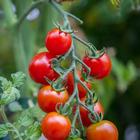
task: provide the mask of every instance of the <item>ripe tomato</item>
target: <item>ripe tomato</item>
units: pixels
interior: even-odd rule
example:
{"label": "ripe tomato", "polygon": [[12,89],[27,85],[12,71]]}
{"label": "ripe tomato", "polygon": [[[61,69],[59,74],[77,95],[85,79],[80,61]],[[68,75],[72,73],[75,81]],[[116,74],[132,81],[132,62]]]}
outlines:
{"label": "ripe tomato", "polygon": [[[71,71],[67,76],[66,80],[67,79],[68,80],[66,85],[68,93],[71,95],[73,94],[74,88],[73,74]],[[81,98],[86,96],[87,90],[79,83],[77,83],[79,96]],[[90,91],[92,87],[92,86],[93,85],[83,80],[81,73],[81,71],[77,70],[76,73],[78,77],[89,89]]]}
{"label": "ripe tomato", "polygon": [[[89,58],[86,56],[84,56],[83,61],[90,69],[91,70],[90,72],[90,76],[94,76],[98,75],[99,76],[95,78],[97,79],[101,79],[105,77],[110,73],[111,69],[111,61],[108,55],[105,53],[102,57],[97,59],[93,58]],[[83,65],[83,69],[86,73],[87,71],[87,70]]]}
{"label": "ripe tomato", "polygon": [[67,117],[60,114],[56,112],[51,112],[47,114],[43,119],[41,124],[42,132],[47,139],[50,140],[64,140],[69,134],[71,130],[71,123],[69,119]]}
{"label": "ripe tomato", "polygon": [[70,49],[72,41],[70,34],[68,34],[59,30],[60,29],[56,28],[52,30],[51,30],[46,37],[45,43],[46,45],[46,47],[50,53],[57,55],[61,55],[64,54]]}
{"label": "ripe tomato", "polygon": [[[89,118],[88,116],[89,112],[87,109],[85,109],[81,104],[79,108],[80,112],[81,118],[83,125],[87,127],[92,124],[92,123]],[[104,116],[104,110],[102,106],[98,100],[95,105],[94,103],[94,112],[97,112],[97,114],[100,114],[100,111]],[[82,101],[84,105],[85,103],[86,97],[82,97],[84,98],[81,98],[81,103]],[[75,102],[73,109],[73,115],[75,112],[76,108],[76,104]],[[94,117],[90,117],[94,120],[95,120]]]}
{"label": "ripe tomato", "polygon": [[68,140],[84,140],[80,138],[74,138],[72,139],[65,139]]}
{"label": "ripe tomato", "polygon": [[50,112],[55,111],[55,107],[57,103],[66,103],[64,102],[68,101],[69,98],[68,93],[66,90],[62,92],[58,92],[52,89],[50,85],[45,85],[47,86],[42,87],[38,94],[37,99],[38,104],[41,109],[45,112],[47,113]]}
{"label": "ripe tomato", "polygon": [[101,121],[95,124],[90,125],[87,129],[86,134],[87,140],[118,140],[118,131],[116,127],[112,122],[106,120],[102,120],[104,121]]}
{"label": "ripe tomato", "polygon": [[48,52],[43,52],[41,53],[40,53],[34,56],[29,65],[29,74],[32,79],[33,80],[37,83],[42,84],[48,84],[44,77],[46,77],[51,80],[56,79],[57,79],[59,75],[51,68],[51,61],[53,58],[57,58],[56,56],[51,54]]}

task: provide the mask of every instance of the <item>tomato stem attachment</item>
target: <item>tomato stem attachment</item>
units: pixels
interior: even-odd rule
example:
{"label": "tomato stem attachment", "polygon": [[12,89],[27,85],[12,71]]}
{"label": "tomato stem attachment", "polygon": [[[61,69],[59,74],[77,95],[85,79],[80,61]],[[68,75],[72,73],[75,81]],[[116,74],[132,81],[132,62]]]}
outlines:
{"label": "tomato stem attachment", "polygon": [[[96,77],[96,75],[94,76],[89,76],[90,72],[90,68],[78,58],[75,54],[74,45],[72,40],[72,42],[71,47],[69,51],[65,54],[61,56],[57,59],[53,59],[52,62],[52,67],[60,76],[57,80],[53,81],[52,87],[56,89],[55,90],[59,89],[60,85],[62,85],[63,80],[62,79],[64,78],[72,71],[73,76],[74,88],[73,94],[72,94],[67,102],[61,106],[59,111],[64,114],[64,112],[67,112],[68,114],[67,109],[71,108],[70,107],[71,102],[72,103],[75,98],[76,100],[77,105],[76,107],[76,111],[72,119],[72,126],[70,136],[73,138],[77,137],[76,130],[77,129],[75,125],[77,118],[78,118],[81,130],[81,132],[80,134],[83,139],[84,137],[84,127],[81,118],[80,113],[79,106],[82,106],[89,111],[89,113],[90,115],[91,113],[95,120],[94,121],[93,119],[94,123],[102,119],[103,114],[99,115],[98,114],[94,112],[94,104],[95,104],[97,100],[94,101],[94,93],[87,88],[84,84],[79,78],[76,73],[76,62],[78,62],[82,65],[87,69],[87,73],[83,73],[84,77],[84,80],[86,80],[90,81],[90,78]],[[57,25],[60,30],[64,29],[64,33],[66,31],[72,31],[68,17],[71,17],[76,20],[81,24],[83,23],[80,19],[62,10],[55,1],[51,0],[50,0],[50,4],[60,13],[63,19],[64,23],[62,27],[61,26],[60,24]],[[94,45],[90,43],[88,43],[84,41],[75,35],[74,32],[70,34],[72,38],[77,40],[86,46],[90,58],[91,57],[98,58],[102,56],[105,51],[104,47],[102,50],[98,51]],[[78,82],[85,88],[88,93],[87,101],[85,102],[88,102],[86,106],[83,102],[82,103],[79,97],[77,84]],[[71,55],[71,65],[68,69],[64,69],[59,65],[70,53]],[[91,83],[95,83],[93,82],[91,81]]]}

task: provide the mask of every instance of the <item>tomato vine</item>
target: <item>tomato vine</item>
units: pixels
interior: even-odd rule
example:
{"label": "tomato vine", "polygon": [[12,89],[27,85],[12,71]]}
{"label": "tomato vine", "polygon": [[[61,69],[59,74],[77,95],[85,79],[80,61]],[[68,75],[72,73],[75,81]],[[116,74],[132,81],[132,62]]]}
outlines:
{"label": "tomato vine", "polygon": [[[90,140],[94,140],[92,135],[90,131],[90,136],[85,136],[85,129],[82,116],[80,110],[81,106],[88,111],[85,118],[90,121],[92,125],[102,122],[104,113],[102,106],[100,111],[95,111],[99,99],[95,99],[95,93],[84,83],[86,82],[94,85],[94,80],[100,76],[103,76],[98,79],[101,79],[109,74],[111,67],[111,62],[108,56],[108,60],[107,60],[109,64],[104,71],[99,71],[104,68],[106,64],[104,65],[101,63],[105,63],[100,61],[105,56],[107,56],[105,49],[97,50],[95,46],[92,44],[84,41],[75,35],[75,31],[71,28],[71,24],[69,20],[69,17],[73,18],[81,24],[84,22],[79,18],[63,10],[58,4],[64,1],[46,0],[42,0],[34,3],[26,10],[14,24],[16,28],[16,31],[20,27],[23,20],[28,14],[32,10],[36,7],[40,5],[48,3],[58,11],[62,17],[63,21],[63,25],[58,24],[60,23],[55,24],[57,28],[52,31],[48,33],[46,40],[46,46],[49,52],[40,53],[33,57],[28,68],[30,76],[35,82],[40,84],[45,85],[39,92],[38,97],[38,104],[41,109],[47,114],[42,121],[40,125],[36,123],[35,124],[37,128],[41,125],[43,134],[50,140],[63,140],[67,138],[73,139],[81,137],[79,138]],[[77,57],[75,53],[74,39],[80,42],[85,45],[86,49],[86,55],[88,63],[86,63],[82,60]],[[61,96],[61,93],[65,93],[67,94],[66,90],[69,85],[67,85],[69,79],[68,76],[72,72],[73,82],[73,93],[65,100],[59,100],[57,95]],[[61,66],[62,61],[66,59],[70,55],[71,57],[71,64],[69,68],[65,68]],[[84,103],[80,96],[78,86],[79,83],[87,92],[85,96]],[[77,62],[81,64],[82,68],[81,73],[82,80],[77,73],[77,68],[76,64]],[[3,100],[1,97],[1,113],[5,119],[5,123],[8,123],[4,114],[3,113]],[[21,120],[23,126],[27,126],[33,123],[32,118],[26,125],[21,118]],[[113,140],[118,140],[118,132],[115,126],[115,136]],[[95,65],[98,69],[99,73],[94,72],[95,68],[91,69],[90,65]],[[13,127],[15,132],[17,132],[16,123],[9,127]],[[98,60],[99,65],[92,64],[93,60]],[[27,139],[31,137],[28,130],[24,135],[27,135]],[[75,110],[70,123],[69,117],[71,115],[73,110]],[[61,119],[66,121],[66,127],[61,123]],[[17,137],[22,140],[21,134],[17,133]],[[20,97],[18,93],[15,96],[14,100]],[[60,131],[61,127],[66,130],[66,132],[61,130]],[[56,136],[52,133],[58,131]],[[11,100],[5,103],[7,104],[13,101]],[[86,127],[90,127],[90,123],[88,126],[86,121]],[[76,103],[75,109],[73,107],[74,103]],[[63,37],[59,34],[66,34]],[[63,44],[68,42],[68,46]],[[80,124],[77,128],[76,123]],[[52,53],[59,56],[55,56],[50,53]],[[54,31],[58,30],[55,35]],[[98,140],[102,140],[101,136]],[[108,136],[104,139],[107,140]],[[56,119],[58,115],[59,119]],[[54,33],[52,38],[52,33]],[[65,37],[68,36],[68,39]],[[50,35],[51,37],[47,37]],[[56,99],[54,95],[56,95]],[[54,112],[57,111],[58,113]],[[103,136],[103,134],[100,135]]]}

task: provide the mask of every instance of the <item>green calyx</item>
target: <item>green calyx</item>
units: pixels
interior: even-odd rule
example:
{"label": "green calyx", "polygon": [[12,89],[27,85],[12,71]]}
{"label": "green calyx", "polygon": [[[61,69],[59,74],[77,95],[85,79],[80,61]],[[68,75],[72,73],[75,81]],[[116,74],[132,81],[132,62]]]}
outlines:
{"label": "green calyx", "polygon": [[66,29],[66,27],[69,23],[70,22],[66,23],[65,21],[65,26],[63,28],[57,21],[57,24],[53,22],[54,26],[60,30],[60,31],[65,33],[70,34],[76,32],[74,30]]}

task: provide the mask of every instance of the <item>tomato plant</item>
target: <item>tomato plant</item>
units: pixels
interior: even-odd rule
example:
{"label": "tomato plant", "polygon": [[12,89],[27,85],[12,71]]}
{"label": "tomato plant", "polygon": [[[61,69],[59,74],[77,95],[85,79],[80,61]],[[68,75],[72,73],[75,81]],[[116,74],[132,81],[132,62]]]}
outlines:
{"label": "tomato plant", "polygon": [[42,84],[48,84],[48,83],[45,78],[46,77],[51,80],[58,78],[59,75],[52,69],[51,65],[51,61],[53,58],[57,58],[56,56],[51,54],[48,52],[43,52],[41,53],[40,53],[34,56],[31,61],[29,65],[29,69],[28,67],[30,77],[37,83]]}
{"label": "tomato plant", "polygon": [[[90,72],[90,76],[97,76],[96,79],[101,79],[105,77],[110,73],[111,69],[111,61],[108,55],[105,53],[102,57],[98,58],[89,58],[89,57],[85,55],[83,59],[83,62],[89,67],[91,71]],[[83,69],[86,73],[87,70],[83,65]]]}
{"label": "tomato plant", "polygon": [[101,121],[95,124],[91,124],[87,129],[86,134],[87,140],[118,140],[118,131],[116,127],[112,122],[106,120],[102,120],[104,121]]}
{"label": "tomato plant", "polygon": [[[111,69],[111,63],[110,59],[103,49],[99,51],[90,42],[86,42],[78,37],[75,32],[71,27],[69,17],[77,21],[81,24],[84,22],[72,14],[61,9],[60,3],[67,1],[74,1],[72,0],[30,0],[34,3],[29,6],[25,4],[27,8],[25,11],[18,16],[15,16],[15,13],[9,0],[9,1],[2,0],[2,5],[5,7],[2,14],[7,16],[3,20],[7,22],[8,29],[12,31],[9,32],[16,35],[11,39],[15,41],[14,45],[14,49],[17,66],[20,70],[24,69],[27,72],[26,68],[28,60],[33,52],[32,44],[35,46],[29,38],[30,34],[24,34],[27,32],[20,32],[22,21],[35,9],[39,6],[49,3],[51,5],[59,12],[63,20],[63,25],[61,25],[57,22],[57,27],[49,32],[46,37],[45,42],[46,47],[49,52],[43,52],[34,56],[31,61],[28,68],[29,74],[33,81],[43,85],[37,96],[37,101],[38,105],[34,104],[31,99],[28,102],[30,108],[26,110],[19,104],[16,108],[13,106],[10,111],[16,112],[17,111],[24,111],[18,121],[14,122],[13,124],[9,122],[5,112],[5,106],[20,98],[20,92],[18,88],[23,84],[26,78],[21,72],[11,75],[12,81],[9,81],[5,78],[0,76],[1,88],[2,92],[0,95],[0,113],[4,122],[3,124],[0,124],[0,138],[9,134],[12,140],[17,139],[21,140],[26,139],[38,140],[42,133],[49,140],[63,140],[67,139],[72,140],[82,140],[81,138],[85,139],[85,126],[88,127],[86,132],[87,140],[118,140],[118,131],[114,124],[108,121],[100,121],[103,119],[104,111],[102,106],[99,102],[94,100],[94,94],[91,90],[92,86],[90,81],[93,75],[97,79],[101,79],[107,76]],[[86,48],[87,52],[91,51],[96,57],[84,55],[83,61],[77,56],[76,56],[74,43],[73,39],[75,39],[83,44]],[[60,63],[67,59],[71,58],[71,64],[68,68],[61,66]],[[81,71],[77,70],[77,63],[79,63],[83,69],[81,75]],[[28,86],[30,93],[34,93],[34,88],[30,88],[30,81]],[[25,36],[28,35],[27,40],[22,40],[22,36]],[[39,122],[46,113],[47,113],[40,124]],[[40,111],[39,106],[43,111],[38,113],[36,110]],[[44,19],[44,21],[49,21],[43,18],[37,18],[39,19]],[[77,126],[76,121],[81,123]],[[23,131],[20,131],[21,127],[23,127]],[[46,12],[45,16],[47,17],[46,14],[51,14]],[[45,10],[41,10],[41,14]],[[40,25],[42,25],[42,20],[41,20]],[[72,117],[71,120],[67,117]],[[37,121],[35,123],[34,117]],[[41,28],[46,30],[46,25],[45,28]],[[25,48],[22,47],[26,44]],[[29,52],[23,52],[29,50]],[[19,51],[21,55],[18,55]],[[26,131],[24,127],[28,129]],[[30,40],[30,43],[27,42]],[[39,114],[39,116],[35,115]]]}
{"label": "tomato plant", "polygon": [[60,29],[56,28],[52,30],[51,30],[46,37],[45,44],[46,44],[46,48],[47,48],[49,52],[55,55],[60,55],[64,54],[70,49],[72,41],[70,34],[64,32],[59,30]]}
{"label": "tomato plant", "polygon": [[61,103],[59,105],[62,103],[66,103],[64,102],[68,101],[69,98],[67,90],[60,92],[53,90],[50,85],[45,85],[47,86],[42,87],[39,92],[37,97],[37,101],[39,106],[43,111],[47,113],[53,111],[55,111],[55,107],[57,103]]}
{"label": "tomato plant", "polygon": [[[70,95],[72,95],[72,94],[74,90],[74,85],[73,72],[70,72],[67,76],[67,85],[66,83],[67,90]],[[87,90],[79,83],[77,83],[78,89],[78,93],[80,98],[85,97],[87,92]],[[83,79],[81,73],[81,71],[77,70],[76,73],[78,77],[85,85],[86,86],[89,88],[90,91],[92,87],[92,84],[89,83],[84,80]]]}
{"label": "tomato plant", "polygon": [[[80,105],[79,109],[80,111],[81,118],[83,125],[87,127],[88,126],[92,124],[92,122],[90,120],[88,116],[89,112],[84,106]],[[102,106],[98,100],[94,105],[94,112],[95,112],[99,115],[101,112],[104,116],[104,110]],[[82,97],[84,98],[81,98],[81,102],[86,105],[85,103],[86,97]],[[75,113],[76,108],[76,104],[75,102],[73,109],[73,113]],[[95,120],[93,116],[90,117],[94,120]]]}
{"label": "tomato plant", "polygon": [[51,112],[47,114],[42,121],[41,125],[42,131],[45,137],[50,140],[62,140],[66,139],[69,134],[71,130],[71,123],[69,119],[67,117],[60,114],[56,112]]}

